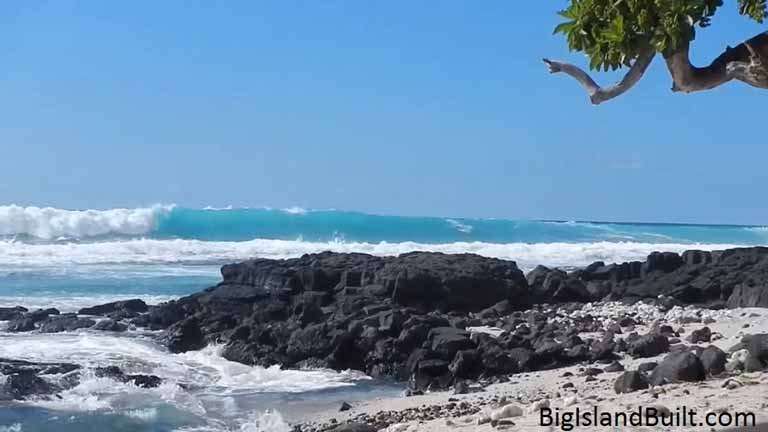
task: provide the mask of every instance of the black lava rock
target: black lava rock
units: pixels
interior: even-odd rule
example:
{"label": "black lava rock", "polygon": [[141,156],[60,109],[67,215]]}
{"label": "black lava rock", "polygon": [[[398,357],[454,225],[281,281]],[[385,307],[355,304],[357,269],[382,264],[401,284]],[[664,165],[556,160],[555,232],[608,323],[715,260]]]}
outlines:
{"label": "black lava rock", "polygon": [[649,388],[649,383],[647,378],[643,373],[636,371],[626,371],[619,376],[614,383],[614,389],[616,393],[630,393],[639,390]]}
{"label": "black lava rock", "polygon": [[682,381],[703,381],[706,377],[706,373],[701,361],[693,352],[689,352],[669,353],[653,371],[650,377],[649,382],[653,385],[661,385],[669,383],[674,383]]}

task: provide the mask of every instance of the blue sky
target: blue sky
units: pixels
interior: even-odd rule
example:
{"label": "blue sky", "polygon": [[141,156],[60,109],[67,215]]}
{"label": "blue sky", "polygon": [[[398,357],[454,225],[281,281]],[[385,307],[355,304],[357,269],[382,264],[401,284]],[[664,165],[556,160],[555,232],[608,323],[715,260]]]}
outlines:
{"label": "blue sky", "polygon": [[[766,223],[768,214],[763,192],[768,180],[768,149],[763,131],[766,118],[766,93],[736,83],[697,95],[675,95],[660,58],[633,91],[603,106],[591,107],[581,89],[567,77],[549,75],[540,60],[544,56],[586,63],[581,55],[568,52],[563,39],[550,34],[566,1],[271,1],[239,2],[145,1],[123,2],[31,0],[0,5],[0,130],[0,202],[73,208],[103,208],[168,202],[186,206],[260,206],[350,209],[383,214],[721,223]],[[725,47],[765,29],[738,17],[730,0],[711,28],[701,32],[692,51],[695,63],[707,63]],[[610,81],[616,75],[604,74],[600,81]]]}

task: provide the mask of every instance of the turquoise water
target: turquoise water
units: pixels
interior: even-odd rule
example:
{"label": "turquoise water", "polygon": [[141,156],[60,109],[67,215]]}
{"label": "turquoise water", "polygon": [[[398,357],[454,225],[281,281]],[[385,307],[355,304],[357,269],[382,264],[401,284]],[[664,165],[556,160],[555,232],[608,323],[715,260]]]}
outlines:
{"label": "turquoise water", "polygon": [[767,244],[768,228],[757,226],[538,221],[425,217],[382,216],[331,210],[316,211],[300,209],[195,209],[170,206],[156,206],[143,208],[76,211],[52,208],[21,207],[0,205],[0,306],[53,307],[66,311],[114,300],[139,297],[150,303],[156,303],[192,293],[217,283],[221,264],[255,257],[288,258],[326,250],[391,255],[417,250],[457,253],[468,252],[516,261],[522,269],[528,270],[539,264],[570,268],[587,265],[595,261],[618,262],[642,259],[654,250],[682,251],[689,248],[716,249],[734,246]]}
{"label": "turquoise water", "polygon": [[[119,299],[140,298],[152,304],[190,294],[219,282],[221,264],[255,257],[288,258],[326,250],[391,255],[417,250],[457,253],[468,252],[515,261],[525,271],[539,264],[569,268],[584,266],[594,261],[617,262],[642,259],[655,250],[682,252],[687,249],[719,249],[742,245],[768,244],[768,229],[758,226],[657,224],[381,216],[352,212],[293,209],[194,209],[160,205],[146,208],[78,211],[50,208],[0,206],[0,306],[56,307],[65,312]],[[277,368],[250,367],[229,362],[219,355],[221,347],[211,346],[199,352],[172,355],[155,341],[155,334],[134,330],[122,335],[84,331],[61,334],[14,334],[3,332],[0,322],[0,357],[37,361],[69,361],[88,366],[120,365],[132,373],[159,374],[166,382],[160,389],[146,390],[89,376],[79,386],[63,393],[61,399],[32,401],[21,404],[0,404],[0,432],[47,431],[240,431],[289,432],[285,422],[321,408],[331,408],[341,400],[396,394],[401,387],[372,381],[356,373],[327,371],[284,371]]]}
{"label": "turquoise water", "polygon": [[354,212],[257,209],[206,210],[175,208],[157,217],[156,223],[148,233],[151,237],[193,239],[223,241],[239,241],[257,238],[293,240],[300,238],[307,241],[399,242],[440,243],[461,242],[524,243],[611,241],[762,244],[768,240],[768,229],[758,226],[661,224],[647,223],[623,223],[560,221],[541,221],[423,217],[380,216]]}
{"label": "turquoise water", "polygon": [[541,264],[570,268],[586,265],[597,260],[613,262],[641,259],[654,250],[682,251],[689,248],[714,249],[740,245],[759,245],[768,242],[768,229],[758,226],[622,223],[384,216],[352,212],[325,210],[243,208],[239,209],[195,209],[170,206],[156,206],[144,208],[77,211],[49,208],[0,206],[0,304],[56,305],[69,309],[96,301],[139,296],[155,303],[193,292],[217,282],[221,264],[253,257],[286,258],[327,250],[392,255],[417,250],[427,250],[451,253],[466,252],[514,260],[525,270]]}

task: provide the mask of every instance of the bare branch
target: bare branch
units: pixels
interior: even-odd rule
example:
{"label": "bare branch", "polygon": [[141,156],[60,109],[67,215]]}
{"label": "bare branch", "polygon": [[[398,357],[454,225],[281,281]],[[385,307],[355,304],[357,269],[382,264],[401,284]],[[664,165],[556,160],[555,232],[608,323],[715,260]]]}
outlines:
{"label": "bare branch", "polygon": [[576,80],[584,87],[587,92],[591,102],[596,105],[621,95],[634,86],[642,77],[655,56],[655,50],[649,46],[638,57],[627,72],[621,81],[616,84],[609,87],[601,87],[582,69],[572,64],[554,61],[546,58],[542,60],[549,66],[550,73],[557,73],[562,72],[570,76]]}

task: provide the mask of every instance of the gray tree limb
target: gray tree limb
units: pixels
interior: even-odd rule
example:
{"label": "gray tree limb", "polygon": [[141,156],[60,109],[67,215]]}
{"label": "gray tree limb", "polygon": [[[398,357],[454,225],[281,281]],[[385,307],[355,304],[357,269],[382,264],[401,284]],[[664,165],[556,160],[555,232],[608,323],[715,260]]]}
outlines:
{"label": "gray tree limb", "polygon": [[582,69],[572,64],[550,60],[546,58],[542,60],[548,65],[550,73],[564,73],[570,76],[579,82],[585,89],[592,103],[597,105],[621,95],[634,86],[642,77],[655,56],[655,50],[649,47],[640,54],[620,82],[608,87],[601,87],[593,80],[589,74]]}
{"label": "gray tree limb", "polygon": [[[672,91],[688,93],[709,90],[734,80],[740,81],[757,88],[768,89],[768,32],[763,32],[739,45],[734,48],[729,47],[709,65],[704,67],[696,67],[690,62],[689,44],[685,44],[674,51],[665,54],[664,58],[673,82]],[[600,87],[587,72],[573,64],[544,59],[551,73],[564,73],[572,77],[584,87],[592,103],[599,104],[623,94],[637,83],[642,77],[654,58],[656,52],[650,45],[637,58],[621,81],[609,87]]]}

